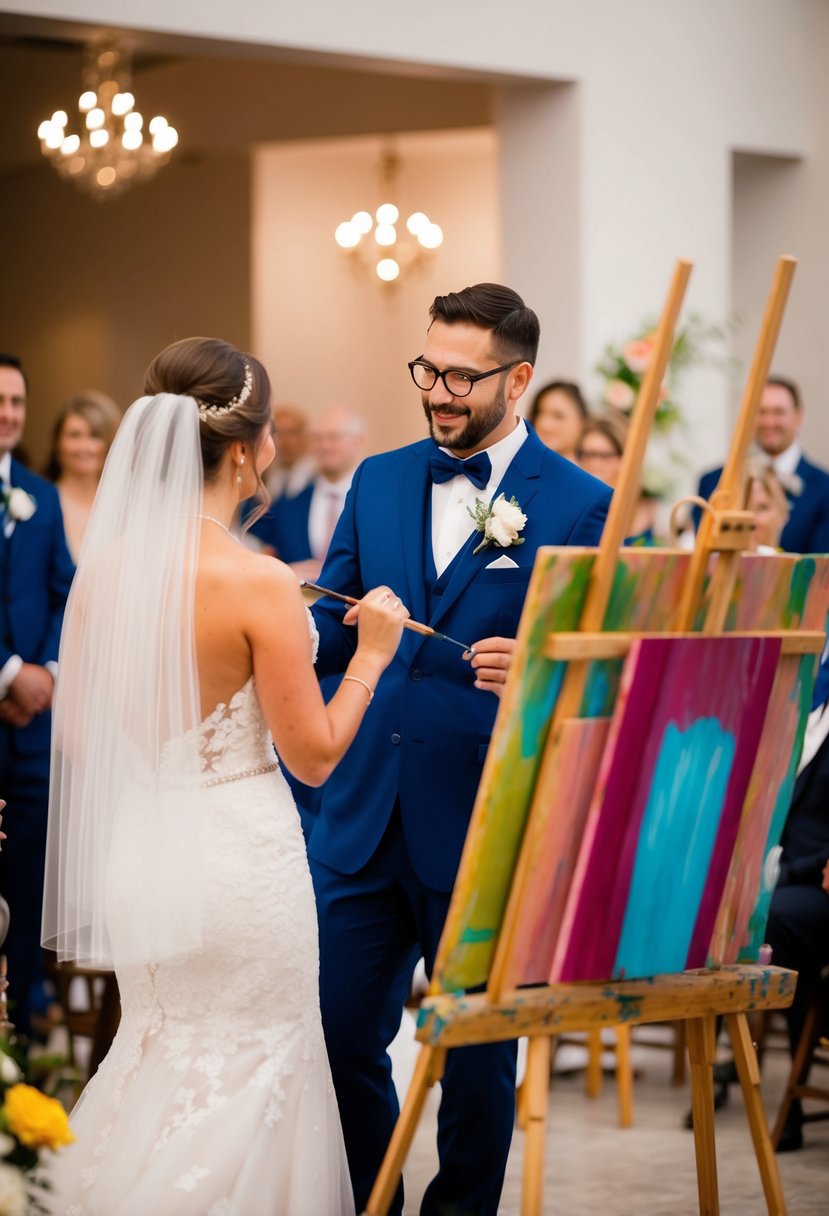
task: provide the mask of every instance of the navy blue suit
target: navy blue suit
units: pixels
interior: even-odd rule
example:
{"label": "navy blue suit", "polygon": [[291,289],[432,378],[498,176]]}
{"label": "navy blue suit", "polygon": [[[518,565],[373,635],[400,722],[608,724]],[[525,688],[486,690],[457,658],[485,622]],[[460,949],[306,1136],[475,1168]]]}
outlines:
{"label": "navy blue suit", "polygon": [[[382,677],[354,744],[324,787],[320,815],[308,848],[320,919],[322,1012],[359,1212],[364,1206],[398,1112],[385,1049],[397,1029],[414,962],[421,953],[431,971],[498,704],[495,696],[474,688],[474,673],[458,647],[405,632],[396,656]],[[607,487],[546,448],[531,430],[497,490],[515,498],[527,517],[523,544],[505,550],[493,546],[473,555],[481,535],[474,533],[439,579],[432,558],[430,440],[366,460],[357,470],[320,579],[327,587],[358,597],[379,583],[391,586],[416,618],[468,644],[490,636],[515,637],[537,548],[546,544],[596,545],[611,496]],[[496,1213],[513,1126],[514,1043],[450,1051],[443,1087],[438,1136],[441,1170],[424,1197],[422,1212]],[[323,599],[313,609],[320,632],[319,674],[342,673],[354,650],[354,631],[341,625],[342,609]],[[486,569],[505,551],[517,568]]]}
{"label": "navy blue suit", "polygon": [[311,503],[314,487],[313,482],[293,497],[281,496],[273,500],[267,511],[250,529],[251,533],[264,543],[274,549],[281,560],[289,564],[310,559],[312,554],[308,527]]}
{"label": "navy blue suit", "polygon": [[[829,553],[829,472],[801,457],[795,473],[802,483],[802,492],[796,496],[787,491],[790,508],[789,519],[781,534],[781,549],[793,553]],[[700,479],[698,495],[709,500],[720,479],[722,467],[705,473]],[[699,508],[694,508],[695,527],[699,522]]]}
{"label": "navy blue suit", "polygon": [[[6,946],[11,992],[18,1005],[13,1017],[21,1033],[29,1032],[29,999],[32,987],[40,978],[40,930],[48,796],[51,713],[38,714],[27,727],[19,729],[0,723],[0,794],[7,802],[8,839],[0,856],[0,890],[10,904],[11,922]],[[36,511],[28,521],[18,521],[7,539],[0,528],[0,668],[16,653],[26,662],[41,665],[57,660],[64,609],[74,569],[66,544],[59,499],[55,487],[13,460],[11,467],[11,486],[22,488],[36,500]]]}

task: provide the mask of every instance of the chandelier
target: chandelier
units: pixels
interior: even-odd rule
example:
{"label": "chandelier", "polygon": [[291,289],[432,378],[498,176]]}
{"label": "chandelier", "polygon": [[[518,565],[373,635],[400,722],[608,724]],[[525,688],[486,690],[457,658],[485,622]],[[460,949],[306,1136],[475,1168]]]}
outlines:
{"label": "chandelier", "polygon": [[84,53],[83,90],[78,102],[80,134],[70,132],[67,112],[60,110],[39,125],[38,132],[42,152],[62,178],[71,180],[83,191],[101,199],[115,195],[137,182],[148,179],[167,161],[178,140],[177,132],[162,115],[153,117],[144,130],[144,118],[135,107],[129,52],[112,44],[96,44],[86,48]]}
{"label": "chandelier", "polygon": [[337,244],[346,252],[366,266],[373,267],[375,273],[384,282],[390,283],[396,281],[403,270],[410,270],[430,256],[443,242],[443,230],[422,211],[415,211],[401,224],[401,211],[394,199],[397,194],[397,178],[399,167],[399,158],[392,148],[382,152],[380,171],[382,201],[373,214],[366,210],[357,211],[350,219],[339,223],[334,234]]}

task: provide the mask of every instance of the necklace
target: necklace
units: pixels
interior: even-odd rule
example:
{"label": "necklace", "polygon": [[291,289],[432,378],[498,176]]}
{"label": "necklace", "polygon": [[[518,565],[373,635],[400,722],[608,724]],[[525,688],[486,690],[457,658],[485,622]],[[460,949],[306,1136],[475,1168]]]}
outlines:
{"label": "necklace", "polygon": [[196,517],[214,523],[224,530],[229,536],[233,535],[230,529],[221,521],[212,515],[206,514],[200,514]]}

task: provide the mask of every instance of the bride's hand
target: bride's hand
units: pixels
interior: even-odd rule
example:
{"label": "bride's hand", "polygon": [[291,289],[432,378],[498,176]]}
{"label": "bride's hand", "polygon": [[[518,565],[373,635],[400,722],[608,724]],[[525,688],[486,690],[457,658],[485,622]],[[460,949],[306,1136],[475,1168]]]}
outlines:
{"label": "bride's hand", "polygon": [[364,653],[372,652],[383,658],[384,666],[391,660],[399,644],[404,622],[409,616],[408,610],[390,588],[382,586],[368,592],[358,604],[349,609],[344,618],[346,624],[358,623],[358,650]]}

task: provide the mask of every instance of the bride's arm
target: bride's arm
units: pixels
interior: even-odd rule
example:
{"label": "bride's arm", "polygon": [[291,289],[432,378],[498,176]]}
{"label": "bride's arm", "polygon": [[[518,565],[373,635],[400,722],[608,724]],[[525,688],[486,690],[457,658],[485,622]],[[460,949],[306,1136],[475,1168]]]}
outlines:
{"label": "bride's arm", "polygon": [[356,733],[380,677],[396,651],[408,612],[386,587],[369,591],[358,609],[349,611],[348,617],[359,616],[357,647],[338,690],[326,706],[312,664],[308,618],[294,573],[280,563],[265,559],[254,563],[245,600],[245,629],[251,649],[258,696],[281,759],[294,776],[308,785],[322,785],[346,751]]}

